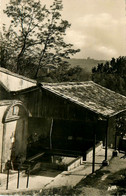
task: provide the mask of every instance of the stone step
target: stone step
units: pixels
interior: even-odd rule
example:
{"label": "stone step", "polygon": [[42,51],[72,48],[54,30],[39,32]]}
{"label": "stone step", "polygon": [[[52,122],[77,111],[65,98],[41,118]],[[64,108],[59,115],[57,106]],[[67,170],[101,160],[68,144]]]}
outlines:
{"label": "stone step", "polygon": [[83,161],[83,157],[82,156],[76,157],[78,158],[73,157],[69,157],[57,156],[52,156],[52,161],[50,162],[40,162],[36,164],[34,168],[30,171],[30,174],[35,174],[35,173],[40,171],[42,169],[53,169],[63,171],[69,171],[81,165]]}

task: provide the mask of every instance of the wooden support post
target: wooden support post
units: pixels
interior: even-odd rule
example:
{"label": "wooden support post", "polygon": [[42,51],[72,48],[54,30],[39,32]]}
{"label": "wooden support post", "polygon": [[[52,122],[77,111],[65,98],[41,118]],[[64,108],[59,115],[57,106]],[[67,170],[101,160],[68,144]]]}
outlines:
{"label": "wooden support post", "polygon": [[30,169],[30,164],[27,169],[27,179],[26,188],[28,188],[29,182]]}
{"label": "wooden support post", "polygon": [[113,152],[113,157],[117,157],[118,153],[117,148],[117,132],[115,132],[115,148]]}
{"label": "wooden support post", "polygon": [[9,178],[9,167],[7,170],[7,179],[6,186],[6,190],[8,190]]}
{"label": "wooden support post", "polygon": [[50,133],[50,149],[52,149],[52,135],[53,123],[53,118],[51,122]]}
{"label": "wooden support post", "polygon": [[102,162],[103,166],[108,166],[109,164],[108,159],[107,161],[108,155],[108,120],[107,118],[106,128],[105,141],[105,160]]}
{"label": "wooden support post", "polygon": [[108,128],[106,128],[106,135],[105,142],[106,140],[105,145],[105,161],[107,161],[108,149]]}
{"label": "wooden support post", "polygon": [[117,149],[117,133],[115,133],[115,152]]}
{"label": "wooden support post", "polygon": [[18,168],[18,172],[17,185],[17,190],[19,188],[19,184],[20,174],[20,168]]}
{"label": "wooden support post", "polygon": [[96,138],[96,134],[94,129],[93,143],[93,154],[92,167],[92,173],[96,172],[95,171],[95,152]]}

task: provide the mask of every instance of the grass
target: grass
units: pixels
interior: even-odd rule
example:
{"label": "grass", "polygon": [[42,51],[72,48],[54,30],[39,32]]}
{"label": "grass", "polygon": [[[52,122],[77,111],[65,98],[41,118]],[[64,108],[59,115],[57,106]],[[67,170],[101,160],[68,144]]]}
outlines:
{"label": "grass", "polygon": [[113,185],[117,186],[117,190],[116,191],[112,191],[112,194],[117,195],[126,195],[126,169],[122,169],[124,170],[121,170],[117,172],[112,175],[111,174],[108,178],[112,181],[110,183],[113,187]]}

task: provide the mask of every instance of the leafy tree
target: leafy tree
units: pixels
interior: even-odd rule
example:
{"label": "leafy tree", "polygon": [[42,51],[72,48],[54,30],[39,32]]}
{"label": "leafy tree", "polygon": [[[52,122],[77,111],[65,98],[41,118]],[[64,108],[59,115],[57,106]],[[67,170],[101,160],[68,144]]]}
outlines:
{"label": "leafy tree", "polygon": [[70,82],[81,81],[81,78],[82,68],[81,68],[78,66],[71,68],[70,67],[68,70],[67,65],[65,66],[61,66],[56,70],[50,73],[48,76],[53,79],[53,81],[57,82],[61,82],[70,81]]}
{"label": "leafy tree", "polygon": [[120,135],[124,136],[126,132],[126,116],[125,111],[122,115],[121,113],[121,116],[117,115],[117,116],[115,120],[116,120],[116,131],[118,135]]}
{"label": "leafy tree", "polygon": [[126,95],[126,57],[124,56],[116,58],[118,59],[112,58],[110,61],[103,64],[98,64],[98,66],[93,68],[92,71],[92,80],[108,88],[124,95]]}
{"label": "leafy tree", "polygon": [[[5,67],[11,67],[9,68],[20,74],[24,74],[31,75],[31,77],[37,78],[40,70],[44,67],[48,67],[50,64],[55,65],[56,69],[65,65],[69,66],[69,63],[65,60],[71,57],[70,56],[80,51],[79,49],[73,49],[73,45],[64,41],[64,38],[66,34],[66,30],[71,26],[67,20],[63,20],[61,14],[62,8],[63,10],[62,0],[53,0],[53,2],[47,10],[46,5],[42,5],[39,0],[38,1],[30,0],[10,0],[10,2],[7,6],[4,12],[11,20],[11,25],[7,31],[4,24],[2,39],[1,37],[4,46],[1,52],[4,53],[3,50],[6,50],[8,54],[8,59],[6,59],[6,63]],[[2,58],[6,56],[2,54]],[[3,61],[2,59],[1,63],[2,65]],[[33,74],[33,68],[35,72]]]}

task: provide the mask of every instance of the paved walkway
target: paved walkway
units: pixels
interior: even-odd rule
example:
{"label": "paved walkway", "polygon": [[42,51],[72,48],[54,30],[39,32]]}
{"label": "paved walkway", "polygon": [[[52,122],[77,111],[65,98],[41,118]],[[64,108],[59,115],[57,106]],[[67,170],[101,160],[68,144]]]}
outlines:
{"label": "paved walkway", "polygon": [[[21,174],[20,179],[20,184],[19,189],[15,188],[17,187],[17,173],[14,173],[10,175],[8,190],[6,190],[6,174],[0,174],[0,179],[1,183],[0,190],[0,194],[11,193],[25,191],[36,190],[45,189],[63,186],[70,186],[72,187],[76,185],[84,178],[88,175],[92,173],[92,158],[89,158],[88,162],[84,162],[78,167],[70,171],[66,171],[62,172],[54,170],[50,170],[46,171],[47,170],[42,170],[37,176],[35,175],[30,175],[29,184],[29,188],[26,188],[27,178],[26,174]],[[96,153],[96,159],[95,157],[96,162],[95,166],[95,170],[97,170],[102,166],[102,162],[104,159],[105,154],[105,150],[103,149],[100,150],[100,151]],[[108,149],[108,160],[110,160],[112,156],[112,151],[114,150]]]}

